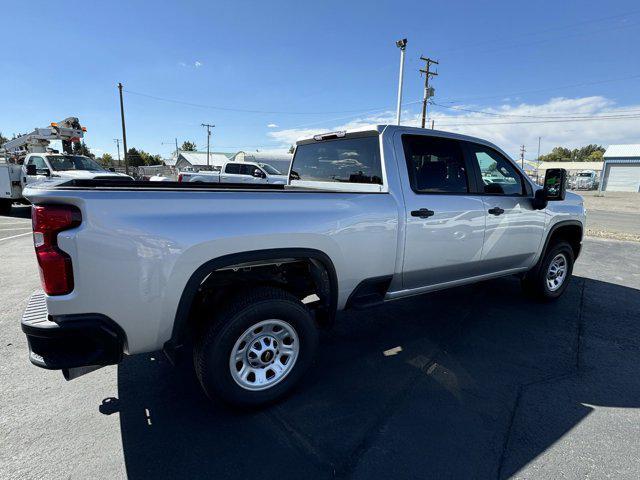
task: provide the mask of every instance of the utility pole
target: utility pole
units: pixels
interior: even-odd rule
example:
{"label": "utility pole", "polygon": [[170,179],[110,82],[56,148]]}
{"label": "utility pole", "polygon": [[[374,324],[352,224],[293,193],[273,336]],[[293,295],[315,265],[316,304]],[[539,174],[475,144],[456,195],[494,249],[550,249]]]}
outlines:
{"label": "utility pole", "polygon": [[423,99],[422,112],[422,118],[421,127],[425,128],[426,117],[427,111],[427,107],[428,99],[434,95],[433,88],[430,89],[429,85],[429,81],[430,77],[439,75],[437,72],[432,72],[430,68],[432,64],[439,65],[438,61],[422,56],[419,59],[425,62],[425,68],[420,70],[421,74],[425,74],[425,79]]}
{"label": "utility pole", "polygon": [[434,119],[432,119],[431,122],[431,128],[433,131],[434,127]]}
{"label": "utility pole", "polygon": [[540,161],[540,153],[541,141],[541,137],[538,137],[538,144],[537,159],[538,164]]}
{"label": "utility pole", "polygon": [[524,159],[526,150],[525,145],[521,145],[520,149],[520,153],[521,165],[523,172],[524,170]]}
{"label": "utility pole", "polygon": [[125,171],[128,175],[129,171],[128,165],[129,167],[127,151],[126,131],[124,111],[123,102],[123,98],[122,91],[123,87],[122,83],[118,83],[119,97],[120,101],[121,119],[123,139],[124,156],[125,164]]}
{"label": "utility pole", "polygon": [[407,38],[400,40],[396,41],[396,46],[401,50],[400,67],[399,78],[397,100],[397,110],[396,121],[397,125],[400,125],[401,117],[402,92],[403,86],[404,60],[405,62],[405,51],[407,43]]}
{"label": "utility pole", "polygon": [[204,123],[200,126],[207,128],[207,168],[209,168],[210,164],[210,146],[211,128],[215,127],[215,125],[211,124],[206,124]]}
{"label": "utility pole", "polygon": [[120,153],[120,139],[118,138],[114,139],[113,139],[117,146],[117,152],[118,164],[119,168],[121,166]]}

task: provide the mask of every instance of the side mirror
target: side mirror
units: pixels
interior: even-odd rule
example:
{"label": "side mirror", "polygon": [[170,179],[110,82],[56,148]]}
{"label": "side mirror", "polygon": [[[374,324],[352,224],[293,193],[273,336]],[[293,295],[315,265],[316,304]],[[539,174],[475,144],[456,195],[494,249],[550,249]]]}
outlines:
{"label": "side mirror", "polygon": [[37,170],[36,165],[32,164],[30,164],[26,166],[26,174],[30,176],[34,176],[37,175]]}
{"label": "side mirror", "polygon": [[567,173],[565,169],[559,168],[555,169],[550,169],[546,170],[544,182],[544,192],[545,192],[547,201],[559,201],[565,199],[566,193]]}
{"label": "side mirror", "polygon": [[257,178],[266,178],[266,176],[260,169],[256,168],[253,173],[253,176]]}
{"label": "side mirror", "polygon": [[108,170],[111,172],[116,172],[116,171],[114,167],[110,167]]}

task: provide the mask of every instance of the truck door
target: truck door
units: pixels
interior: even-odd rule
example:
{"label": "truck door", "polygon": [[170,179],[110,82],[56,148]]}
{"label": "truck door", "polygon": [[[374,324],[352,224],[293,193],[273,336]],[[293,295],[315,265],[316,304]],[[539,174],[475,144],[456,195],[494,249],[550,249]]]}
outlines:
{"label": "truck door", "polygon": [[464,142],[466,150],[476,174],[477,180],[487,214],[485,238],[482,257],[484,273],[493,273],[530,266],[540,246],[545,228],[545,210],[533,210],[531,198],[533,193],[530,185],[524,180],[523,175],[509,159],[493,148],[472,142]]}
{"label": "truck door", "polygon": [[405,201],[406,226],[403,271],[403,288],[410,289],[430,286],[468,278],[480,274],[486,212],[482,197],[475,192],[475,178],[464,155],[460,141],[443,137],[409,134],[398,134],[394,140],[400,174],[403,179],[403,193]]}
{"label": "truck door", "polygon": [[241,183],[241,171],[242,165],[238,163],[227,163],[225,166],[223,171],[221,172],[220,179],[222,183]]}

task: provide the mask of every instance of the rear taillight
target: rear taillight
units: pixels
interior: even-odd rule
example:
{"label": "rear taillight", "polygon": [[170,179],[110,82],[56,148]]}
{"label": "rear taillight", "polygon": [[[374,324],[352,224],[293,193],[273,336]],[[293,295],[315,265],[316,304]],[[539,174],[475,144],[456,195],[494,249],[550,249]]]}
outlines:
{"label": "rear taillight", "polygon": [[182,182],[183,180],[183,176],[184,175],[180,174],[178,176],[178,182]]}
{"label": "rear taillight", "polygon": [[45,292],[49,295],[62,295],[70,293],[73,289],[73,275],[71,257],[59,249],[57,243],[57,236],[59,232],[79,226],[81,222],[81,213],[76,207],[59,205],[32,206],[32,221],[35,250],[39,266],[42,285]]}

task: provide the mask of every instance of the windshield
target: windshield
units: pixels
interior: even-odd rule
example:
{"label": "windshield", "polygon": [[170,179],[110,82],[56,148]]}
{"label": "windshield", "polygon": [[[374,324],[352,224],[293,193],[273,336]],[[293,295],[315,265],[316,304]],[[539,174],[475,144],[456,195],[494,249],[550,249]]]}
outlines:
{"label": "windshield", "polygon": [[98,163],[88,157],[75,155],[51,155],[47,157],[53,170],[58,171],[80,170],[91,171],[104,171],[105,169]]}
{"label": "windshield", "polygon": [[261,163],[258,165],[268,173],[268,174],[273,175],[282,175],[282,173],[270,165],[268,164]]}

